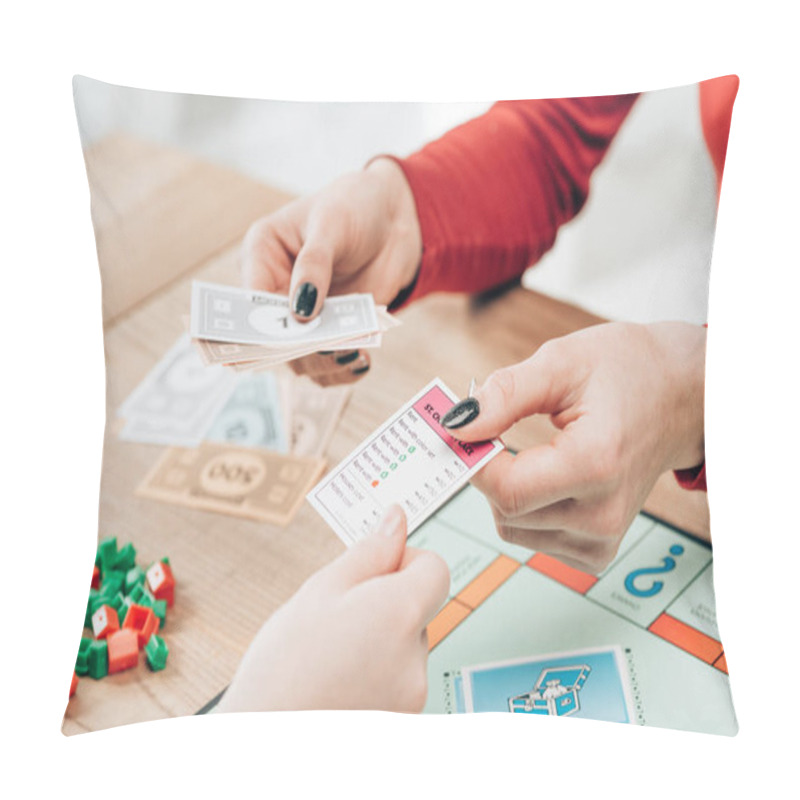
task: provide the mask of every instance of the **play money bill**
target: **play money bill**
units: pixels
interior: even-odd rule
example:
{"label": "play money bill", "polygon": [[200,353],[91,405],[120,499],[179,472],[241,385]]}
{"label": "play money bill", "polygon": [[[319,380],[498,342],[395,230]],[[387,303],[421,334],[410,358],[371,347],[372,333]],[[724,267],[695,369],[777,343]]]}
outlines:
{"label": "play money bill", "polygon": [[[297,358],[312,352],[318,352],[318,345],[291,345],[286,348],[277,349],[273,346],[224,342],[205,339],[193,339],[205,364],[223,364],[228,365],[262,360],[283,362]],[[325,342],[324,349],[334,351],[377,348],[381,345],[383,332],[401,324],[385,311],[385,307],[377,307],[378,317],[380,328],[379,332]]]}
{"label": "play money bill", "polygon": [[179,505],[281,525],[287,525],[295,515],[309,486],[318,479],[325,466],[324,459],[308,458],[222,444],[203,443],[199,448],[169,448],[137,489],[137,495]]}
{"label": "play money bill", "polygon": [[226,404],[216,417],[205,437],[208,441],[225,442],[242,446],[263,448],[284,453],[289,451],[291,428],[291,399],[288,375],[278,378],[273,372],[264,372],[239,377],[236,387]]}
{"label": "play money bill", "polygon": [[[250,361],[246,361],[234,362],[226,365],[236,372],[243,372],[268,369],[290,361],[319,353],[319,346],[314,346],[301,349],[293,348],[292,351],[284,351],[276,352],[273,356]],[[356,348],[353,346],[348,346],[345,350],[349,351]]]}
{"label": "play money bill", "polygon": [[369,533],[389,505],[397,503],[405,510],[409,535],[484,466],[504,448],[500,440],[477,443],[462,443],[440,425],[440,420],[459,398],[437,377],[364,441],[309,492],[307,499],[347,545],[352,545]]}
{"label": "play money bill", "polygon": [[337,386],[322,388],[306,377],[299,377],[292,382],[291,452],[297,455],[310,456],[319,456],[323,454],[353,390],[348,386]]}
{"label": "play money bill", "polygon": [[117,415],[127,421],[120,434],[121,438],[132,441],[171,445],[192,446],[199,443],[235,387],[236,377],[220,366],[210,367],[205,365],[187,335],[182,335],[135,389],[118,410]]}
{"label": "play money bill", "polygon": [[379,325],[373,297],[368,294],[353,294],[327,298],[319,315],[309,322],[301,323],[292,316],[287,296],[229,286],[194,281],[192,285],[190,332],[193,338],[245,344],[271,345],[277,348],[354,337],[378,332]]}

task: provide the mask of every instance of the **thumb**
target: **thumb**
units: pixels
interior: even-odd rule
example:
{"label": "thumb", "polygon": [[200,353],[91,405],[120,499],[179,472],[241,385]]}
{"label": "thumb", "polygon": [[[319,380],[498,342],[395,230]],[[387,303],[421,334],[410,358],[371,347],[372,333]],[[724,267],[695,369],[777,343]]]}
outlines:
{"label": "thumb", "polygon": [[334,581],[343,589],[350,588],[369,579],[397,571],[403,561],[406,546],[407,530],[407,523],[405,514],[399,505],[392,505],[386,511],[381,519],[371,533],[353,546],[330,567],[335,571]]}
{"label": "thumb", "polygon": [[289,294],[293,315],[300,321],[308,321],[316,317],[321,310],[330,287],[334,262],[337,252],[337,233],[343,226],[337,225],[331,214],[324,212],[311,213],[307,226],[304,242],[296,257],[292,271]]}
{"label": "thumb", "polygon": [[471,442],[487,440],[499,436],[521,419],[536,413],[554,414],[561,410],[573,383],[571,372],[564,360],[555,359],[543,348],[528,359],[517,364],[495,371],[474,394],[453,406],[442,419],[442,425],[461,441]]}

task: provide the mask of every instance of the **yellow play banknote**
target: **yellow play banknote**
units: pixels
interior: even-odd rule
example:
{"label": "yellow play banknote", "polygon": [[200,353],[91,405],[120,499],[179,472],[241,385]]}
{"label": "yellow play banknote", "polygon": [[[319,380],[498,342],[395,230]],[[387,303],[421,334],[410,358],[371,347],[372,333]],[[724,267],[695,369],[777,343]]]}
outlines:
{"label": "yellow play banknote", "polygon": [[326,463],[322,458],[287,455],[259,449],[234,447],[222,444],[204,443],[196,448],[169,448],[136,490],[138,495],[180,505],[282,525],[288,524],[294,516],[306,493],[322,474]]}

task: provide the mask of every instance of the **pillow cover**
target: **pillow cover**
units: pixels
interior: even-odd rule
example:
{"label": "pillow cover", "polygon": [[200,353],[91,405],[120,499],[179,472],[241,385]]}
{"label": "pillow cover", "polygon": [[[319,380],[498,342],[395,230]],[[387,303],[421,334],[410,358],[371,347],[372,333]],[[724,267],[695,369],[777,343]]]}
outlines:
{"label": "pillow cover", "polygon": [[[474,104],[300,104],[157,93],[75,78],[75,101],[89,183],[102,286],[107,385],[107,410],[97,554],[63,728],[66,734],[170,716],[237,708],[383,708],[445,713],[490,711],[588,718],[731,735],[737,730],[722,639],[716,622],[702,429],[707,288],[717,202],[738,78],[728,76],[689,86],[634,95]],[[421,616],[425,647],[410,652],[390,623],[399,601],[341,605],[326,595],[294,595],[307,579],[356,552],[347,550],[304,499],[313,484],[435,376],[456,387],[519,363],[500,433],[508,449],[492,474],[461,490],[410,535],[408,545],[440,555],[449,570],[446,592]],[[313,316],[327,294],[372,293],[381,321],[367,341],[341,337],[331,345],[256,352],[222,334],[201,341],[187,326],[195,283],[243,286],[287,296],[295,316]],[[547,501],[530,499],[541,487],[518,474],[555,441],[578,441],[579,464],[598,465],[575,484],[567,481]],[[616,460],[605,459],[600,438],[580,439],[588,417],[568,404],[588,384],[625,407],[599,431],[620,432]],[[388,567],[377,550],[358,567],[380,595],[380,579],[410,569],[402,554]],[[493,412],[490,378],[465,409],[482,423]],[[251,644],[266,637],[285,662],[266,661]],[[534,401],[531,374],[563,397]],[[250,675],[271,675],[269,698],[251,691]],[[345,636],[334,649],[322,631],[339,631]],[[562,369],[552,367],[538,353],[556,353]],[[548,462],[545,478],[559,475],[560,462]],[[403,605],[424,605],[411,588]],[[292,625],[274,622],[281,606]]]}

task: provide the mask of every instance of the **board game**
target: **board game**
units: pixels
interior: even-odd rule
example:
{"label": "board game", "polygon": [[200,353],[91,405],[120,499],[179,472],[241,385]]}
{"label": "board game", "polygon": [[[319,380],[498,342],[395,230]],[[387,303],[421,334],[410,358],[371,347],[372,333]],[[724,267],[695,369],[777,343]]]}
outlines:
{"label": "board game", "polygon": [[489,505],[481,493],[468,485],[409,537],[409,545],[436,551],[446,560],[451,573],[449,599],[429,626],[429,692],[425,713],[497,711],[580,717],[730,735],[737,731],[725,658],[717,625],[712,574],[711,546],[646,514],[639,514],[624,538],[615,560],[598,577],[571,568],[551,557],[504,542],[497,534]]}

